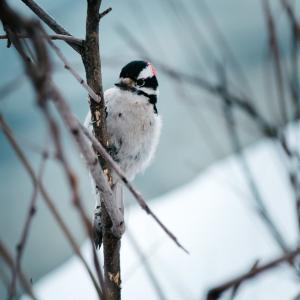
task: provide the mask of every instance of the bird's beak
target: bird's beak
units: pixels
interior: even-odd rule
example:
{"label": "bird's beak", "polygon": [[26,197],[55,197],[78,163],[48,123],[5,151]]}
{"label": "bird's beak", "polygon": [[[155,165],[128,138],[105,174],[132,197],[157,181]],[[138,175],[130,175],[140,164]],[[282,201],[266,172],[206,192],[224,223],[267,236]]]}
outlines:
{"label": "bird's beak", "polygon": [[129,90],[133,88],[134,84],[134,80],[133,80],[130,78],[121,78],[119,82],[114,85],[122,89]]}

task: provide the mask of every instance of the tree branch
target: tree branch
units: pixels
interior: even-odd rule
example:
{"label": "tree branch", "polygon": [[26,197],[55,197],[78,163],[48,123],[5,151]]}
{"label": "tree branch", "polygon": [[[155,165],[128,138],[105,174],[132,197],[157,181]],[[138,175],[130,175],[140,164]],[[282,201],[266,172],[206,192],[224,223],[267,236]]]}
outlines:
{"label": "tree branch", "polygon": [[128,189],[132,194],[137,201],[141,208],[155,220],[158,224],[166,233],[176,244],[178,246],[182,249],[187,253],[189,253],[179,242],[178,240],[159,219],[150,208],[147,204],[145,200],[139,191],[137,191],[126,177],[125,173],[121,169],[117,163],[116,163],[105,149],[97,139],[83,126],[78,122],[81,129],[84,133],[90,140],[93,146],[100,155],[105,159],[120,178]]}
{"label": "tree branch", "polygon": [[128,44],[141,55],[155,63],[158,68],[171,79],[176,81],[180,80],[185,82],[196,87],[205,91],[217,97],[223,102],[225,97],[229,100],[233,107],[241,111],[256,123],[264,136],[272,138],[276,137],[277,133],[277,129],[267,121],[261,113],[257,109],[252,103],[248,97],[241,97],[229,91],[224,91],[220,85],[211,83],[206,79],[199,76],[189,74],[176,70],[162,62],[154,59],[147,50],[127,29],[123,27],[118,27],[120,34],[122,38],[127,40]]}
{"label": "tree branch", "polygon": [[[110,143],[107,132],[105,107],[101,73],[101,65],[99,43],[99,12],[102,0],[87,0],[86,34],[86,36],[82,58],[86,73],[87,83],[100,97],[101,99],[100,103],[95,102],[91,97],[89,102],[94,133],[97,140],[107,147]],[[103,241],[104,265],[104,270],[107,288],[111,299],[121,299],[121,284],[120,261],[120,252],[121,242],[120,237],[113,235],[110,229],[112,225],[112,221],[107,211],[105,195],[101,194],[101,218]],[[110,183],[112,183],[111,175],[108,164],[99,157],[101,163],[104,171],[107,176]],[[115,199],[112,200],[116,203]]]}
{"label": "tree branch", "polygon": [[79,74],[70,64],[66,58],[63,54],[61,50],[49,39],[48,38],[48,42],[49,44],[52,48],[61,61],[64,63],[64,68],[70,72],[74,77],[85,89],[88,93],[89,95],[95,102],[100,103],[101,99],[99,95],[97,95],[94,91]]}
{"label": "tree branch", "polygon": [[300,254],[300,247],[295,250],[287,253],[282,256],[262,265],[259,268],[258,266],[253,268],[249,271],[230,280],[210,290],[207,295],[207,300],[215,300],[219,298],[225,291],[235,286],[239,285],[244,281],[250,279],[259,275],[271,269],[276,267],[282,263],[292,261],[296,256]]}
{"label": "tree branch", "polygon": [[0,114],[0,125],[7,139],[20,160],[30,177],[32,181],[33,185],[37,187],[46,203],[47,206],[57,222],[63,233],[67,239],[71,246],[73,250],[86,269],[89,275],[100,298],[102,297],[102,293],[94,276],[90,268],[82,255],[79,247],[77,244],[75,239],[65,223],[63,218],[60,214],[57,208],[55,207],[54,202],[46,190],[42,182],[40,182],[33,169],[29,161],[15,139],[11,130],[6,123],[2,116]]}
{"label": "tree branch", "polygon": [[[15,264],[13,259],[11,255],[6,247],[0,239],[0,257],[2,257],[4,261],[8,266],[12,271],[15,267]],[[21,269],[20,270],[17,274],[23,287],[25,291],[33,300],[37,300],[37,298],[34,293],[31,285],[24,274]]]}
{"label": "tree branch", "polygon": [[[25,222],[20,240],[17,246],[17,250],[16,263],[14,269],[13,267],[12,276],[12,280],[10,286],[8,295],[8,299],[12,300],[14,296],[15,292],[16,284],[16,279],[20,271],[21,265],[21,261],[29,233],[31,223],[35,214],[36,208],[36,202],[38,193],[38,189],[36,185],[34,185],[33,189],[33,193],[30,204]],[[44,154],[41,164],[38,176],[38,177],[40,181],[43,174],[45,164],[45,160],[48,158]]]}
{"label": "tree branch", "polygon": [[[57,34],[53,35],[48,35],[48,38],[52,40],[60,40],[75,44],[79,46],[82,46],[83,44],[83,40],[75,37],[61,34]],[[18,35],[18,38],[31,38],[31,36],[22,34],[24,35]],[[6,35],[0,35],[0,40],[7,40],[8,38],[8,36]]]}
{"label": "tree branch", "polygon": [[109,183],[102,170],[98,161],[98,158],[91,148],[81,130],[69,107],[59,91],[52,83],[50,94],[59,113],[62,119],[66,126],[69,130],[73,137],[79,149],[85,160],[87,165],[96,185],[96,188],[100,190],[102,199],[104,202],[105,207],[112,221],[112,228],[108,228],[115,235],[120,238],[125,230],[123,217],[113,200],[113,195],[109,185]]}
{"label": "tree branch", "polygon": [[104,298],[107,299],[106,290],[98,258],[96,252],[94,244],[93,231],[92,225],[82,205],[82,201],[80,196],[77,177],[71,167],[63,150],[63,147],[61,141],[59,129],[48,108],[46,103],[40,106],[48,123],[48,126],[55,146],[56,152],[56,157],[60,162],[65,173],[69,184],[72,197],[72,202],[78,211],[82,221],[84,227],[91,243],[93,258],[95,267],[98,277],[98,279],[102,288]]}
{"label": "tree branch", "polygon": [[[50,16],[47,12],[34,1],[32,0],[21,0],[24,4],[28,6],[35,14],[57,34],[64,35],[72,37],[72,35],[65,29],[59,24],[58,24],[54,18]],[[75,43],[75,44],[69,41],[66,41],[77,53],[81,54],[82,48],[82,47]]]}
{"label": "tree branch", "polygon": [[99,14],[99,18],[100,20],[105,16],[112,11],[112,8],[110,7],[108,8],[101,13]]}

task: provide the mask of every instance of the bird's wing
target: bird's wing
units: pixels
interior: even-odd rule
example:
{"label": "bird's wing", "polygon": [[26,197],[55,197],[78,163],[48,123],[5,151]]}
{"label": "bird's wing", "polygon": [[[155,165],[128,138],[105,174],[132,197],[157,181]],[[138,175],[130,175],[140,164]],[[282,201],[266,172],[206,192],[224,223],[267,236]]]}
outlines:
{"label": "bird's wing", "polygon": [[[92,184],[93,190],[95,194],[95,198],[96,202],[94,212],[94,239],[96,248],[100,248],[102,243],[102,235],[101,212],[101,203],[99,193],[95,186],[94,180],[92,178]],[[116,201],[117,206],[124,215],[123,193],[123,189],[122,182],[118,179],[117,175],[113,173],[113,184],[112,189],[114,197],[113,199]],[[89,110],[86,117],[84,123],[84,125],[92,134],[93,130],[93,126],[91,122],[91,114]],[[105,91],[104,96],[106,104],[114,97],[114,88]]]}

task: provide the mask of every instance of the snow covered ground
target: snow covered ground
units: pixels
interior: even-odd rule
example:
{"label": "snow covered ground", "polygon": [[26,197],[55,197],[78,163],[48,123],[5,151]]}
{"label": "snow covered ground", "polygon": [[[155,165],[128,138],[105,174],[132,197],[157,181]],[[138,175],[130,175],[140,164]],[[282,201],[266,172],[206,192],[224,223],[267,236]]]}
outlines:
{"label": "snow covered ground", "polygon": [[[266,227],[256,212],[254,202],[236,158],[233,156],[225,160],[215,164],[197,177],[192,182],[153,201],[150,205],[160,218],[172,231],[189,251],[190,255],[186,254],[173,243],[157,225],[138,207],[129,208],[126,212],[127,218],[127,231],[122,242],[122,292],[124,300],[139,299],[160,299],[144,268],[144,262],[133,247],[132,236],[137,242],[162,289],[165,299],[203,299],[208,288],[250,269],[258,258],[261,262],[274,258],[281,253]],[[285,171],[275,146],[270,142],[262,142],[246,150],[246,156],[264,199],[275,221],[290,247],[295,247],[297,239],[297,230],[293,198]],[[63,299],[97,299],[87,274],[77,258],[73,257],[35,284],[35,290],[41,300]],[[261,299],[283,300],[292,298],[300,292],[300,285],[291,269],[285,265],[243,284],[239,290],[236,299],[246,300]],[[84,255],[92,266],[90,246],[87,242],[82,248]]]}

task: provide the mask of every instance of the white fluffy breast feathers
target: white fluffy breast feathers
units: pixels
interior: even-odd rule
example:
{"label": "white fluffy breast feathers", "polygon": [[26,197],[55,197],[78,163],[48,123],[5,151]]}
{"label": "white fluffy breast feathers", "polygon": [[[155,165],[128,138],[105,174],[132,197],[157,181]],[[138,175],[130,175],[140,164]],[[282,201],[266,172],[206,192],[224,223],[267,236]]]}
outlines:
{"label": "white fluffy breast feathers", "polygon": [[161,118],[153,111],[153,106],[144,95],[138,95],[129,91],[121,90],[117,88],[112,88],[105,93],[105,100],[107,108],[107,128],[110,140],[116,151],[114,155],[115,160],[119,163],[121,167],[126,173],[130,180],[134,178],[136,174],[144,170],[150,163],[154,156],[155,151],[157,147],[161,128]]}
{"label": "white fluffy breast feathers", "polygon": [[[115,160],[126,174],[129,180],[133,180],[137,173],[144,171],[153,159],[159,140],[161,128],[161,118],[154,112],[153,105],[149,101],[145,95],[140,95],[115,87],[106,91],[104,95],[107,113],[106,122],[112,148],[111,154]],[[89,113],[84,124],[91,129],[91,118]]]}

